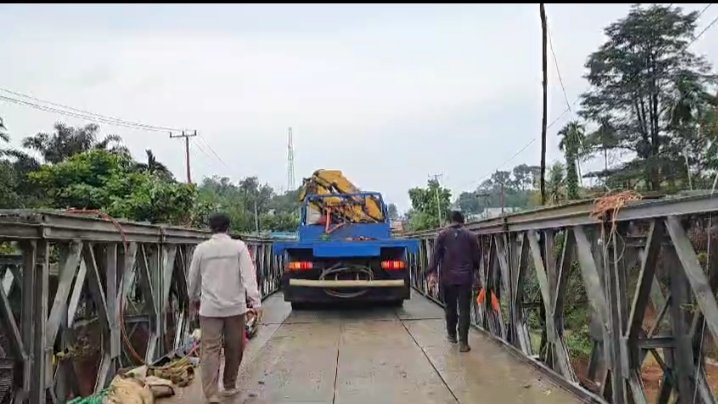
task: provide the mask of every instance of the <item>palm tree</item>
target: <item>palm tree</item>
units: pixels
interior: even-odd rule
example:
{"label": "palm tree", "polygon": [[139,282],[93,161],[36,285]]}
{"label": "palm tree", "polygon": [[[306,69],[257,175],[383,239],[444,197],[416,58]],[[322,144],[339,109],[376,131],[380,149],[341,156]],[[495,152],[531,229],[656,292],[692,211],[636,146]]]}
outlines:
{"label": "palm tree", "polygon": [[164,164],[158,161],[153,153],[150,149],[146,149],[147,161],[146,163],[136,163],[136,168],[141,171],[146,171],[150,173],[155,174],[169,178],[173,178],[173,174],[171,172]]}
{"label": "palm tree", "polygon": [[550,204],[560,204],[565,198],[563,190],[566,179],[564,176],[564,166],[558,162],[551,166],[549,173],[549,177],[546,183],[547,199]]}
{"label": "palm tree", "polygon": [[567,195],[569,199],[578,199],[579,178],[577,168],[579,157],[585,137],[583,126],[576,121],[572,121],[562,128],[557,134],[562,137],[558,147],[565,153],[566,171]]}
{"label": "palm tree", "polygon": [[125,146],[121,144],[121,138],[117,135],[110,135],[99,141],[97,141],[99,126],[95,124],[89,124],[83,127],[78,128],[67,126],[61,123],[56,123],[54,127],[55,131],[53,134],[39,133],[32,137],[28,137],[23,140],[23,147],[37,151],[41,154],[44,160],[49,163],[57,163],[61,162],[67,158],[80,153],[94,149],[102,149],[107,150],[113,153],[129,155],[129,151]]}
{"label": "palm tree", "polygon": [[603,155],[604,161],[604,171],[598,176],[602,176],[604,180],[604,186],[607,182],[609,173],[608,166],[608,159],[609,151],[618,147],[620,142],[619,141],[618,133],[612,123],[608,118],[602,118],[598,129],[587,136],[586,141],[586,148],[589,152],[594,151],[598,151]]}
{"label": "palm tree", "polygon": [[3,119],[0,116],[0,140],[2,140],[4,142],[9,142],[10,138],[7,132],[6,131],[7,128],[4,125]]}

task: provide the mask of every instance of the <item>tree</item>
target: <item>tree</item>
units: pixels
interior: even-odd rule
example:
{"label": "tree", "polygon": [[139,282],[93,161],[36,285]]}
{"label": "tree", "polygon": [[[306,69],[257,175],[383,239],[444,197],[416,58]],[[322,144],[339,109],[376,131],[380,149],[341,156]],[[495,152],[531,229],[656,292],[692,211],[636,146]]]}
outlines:
{"label": "tree", "polygon": [[4,142],[8,142],[10,138],[6,131],[8,129],[4,126],[4,122],[2,118],[0,116],[0,139],[4,141]]}
{"label": "tree", "polygon": [[148,172],[139,172],[134,169],[134,162],[127,156],[97,149],[77,154],[63,161],[50,165],[44,165],[29,175],[30,180],[42,188],[46,193],[50,208],[70,208],[99,209],[113,216],[133,220],[160,223],[189,224],[196,197],[195,185],[178,183]]}
{"label": "tree", "polygon": [[533,185],[532,170],[527,164],[521,164],[514,167],[512,171],[513,176],[516,184],[519,189],[525,190]]}
{"label": "tree", "polygon": [[153,152],[149,149],[146,150],[147,162],[145,163],[137,163],[136,168],[140,171],[144,171],[174,180],[174,177],[170,170],[162,163],[157,160]]}
{"label": "tree", "polygon": [[477,214],[481,213],[484,209],[480,196],[478,195],[479,191],[474,192],[462,192],[459,196],[457,200],[457,204],[462,212],[469,214]]}
{"label": "tree", "polygon": [[414,230],[421,230],[433,227],[438,227],[442,225],[439,221],[439,212],[441,212],[441,217],[445,220],[448,216],[451,197],[451,191],[440,186],[439,182],[435,180],[429,180],[426,188],[415,187],[409,190],[409,194],[412,205],[414,221],[410,220],[410,227]]}
{"label": "tree", "polygon": [[28,137],[23,140],[23,147],[34,150],[40,153],[45,162],[55,164],[75,155],[81,153],[95,149],[107,150],[113,153],[122,154],[129,156],[129,150],[121,144],[121,138],[116,135],[108,135],[103,139],[98,141],[99,126],[95,124],[89,124],[83,127],[71,127],[59,122],[54,125],[55,132],[53,134],[39,133],[32,137]]}
{"label": "tree", "polygon": [[561,138],[559,145],[559,149],[565,152],[566,170],[567,197],[572,200],[579,198],[579,180],[577,168],[579,153],[585,137],[583,126],[576,121],[571,121],[562,128],[558,133]]}
{"label": "tree", "polygon": [[[298,190],[290,191],[283,194],[275,194],[273,189],[268,185],[261,186],[257,177],[247,177],[242,179],[235,184],[228,178],[213,177],[204,179],[198,190],[199,194],[199,203],[202,207],[205,216],[214,211],[222,211],[230,216],[232,227],[235,231],[246,232],[254,232],[258,223],[260,231],[296,231],[299,224],[299,214],[300,202],[298,198]],[[257,215],[255,223],[255,200],[257,204]]]}
{"label": "tree", "polygon": [[[639,168],[638,172],[649,190],[658,190],[665,178],[676,171],[676,164],[681,164],[683,160],[679,154],[684,145],[680,145],[683,139],[675,138],[678,123],[684,124],[695,116],[688,111],[698,112],[703,104],[711,98],[706,91],[708,85],[715,83],[715,77],[709,75],[710,65],[702,58],[691,53],[687,49],[694,34],[698,12],[685,14],[678,8],[655,5],[644,8],[637,5],[631,8],[628,16],[610,25],[604,30],[608,40],[595,52],[590,55],[586,64],[589,71],[587,78],[592,87],[588,92],[582,95],[582,116],[597,123],[610,122],[615,136],[615,148],[630,150],[636,154],[635,164],[630,166]],[[671,146],[676,141],[680,144]]]}
{"label": "tree", "polygon": [[387,205],[388,216],[390,220],[397,220],[399,217],[398,210],[395,204],[391,203]]}
{"label": "tree", "polygon": [[562,164],[557,162],[550,167],[548,179],[546,182],[547,200],[548,204],[556,205],[565,200],[565,185],[566,179],[564,175],[564,168]]}

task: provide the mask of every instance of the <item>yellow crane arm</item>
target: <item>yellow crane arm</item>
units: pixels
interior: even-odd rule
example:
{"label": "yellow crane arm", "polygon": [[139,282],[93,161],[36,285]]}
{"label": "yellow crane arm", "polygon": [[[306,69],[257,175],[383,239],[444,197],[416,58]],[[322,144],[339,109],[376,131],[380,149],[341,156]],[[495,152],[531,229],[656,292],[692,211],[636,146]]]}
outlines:
{"label": "yellow crane arm", "polygon": [[310,178],[305,179],[299,193],[299,198],[302,202],[309,195],[338,195],[338,198],[323,198],[321,202],[314,202],[315,207],[324,212],[329,209],[355,223],[370,222],[379,222],[384,221],[384,215],[380,202],[372,196],[358,197],[351,198],[352,203],[348,205],[346,198],[340,195],[355,194],[361,192],[357,187],[346,178],[340,170],[316,170]]}

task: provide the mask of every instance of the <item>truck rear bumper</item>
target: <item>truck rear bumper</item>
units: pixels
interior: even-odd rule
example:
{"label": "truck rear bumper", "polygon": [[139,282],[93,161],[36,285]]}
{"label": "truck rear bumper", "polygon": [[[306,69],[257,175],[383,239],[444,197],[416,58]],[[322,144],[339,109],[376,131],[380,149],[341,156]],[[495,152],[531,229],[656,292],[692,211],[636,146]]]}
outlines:
{"label": "truck rear bumper", "polygon": [[289,286],[293,286],[317,288],[329,288],[333,289],[346,288],[393,288],[397,287],[401,288],[405,286],[405,282],[403,279],[393,280],[374,280],[370,281],[362,280],[320,280],[298,279],[289,279]]}
{"label": "truck rear bumper", "polygon": [[[283,284],[284,300],[289,302],[308,303],[328,303],[341,301],[364,302],[392,302],[409,299],[411,293],[407,279],[362,281],[350,280],[331,280],[289,279],[285,278]],[[350,294],[354,291],[358,292],[363,290],[364,292],[352,297],[339,297],[329,292],[332,290],[338,292]]]}

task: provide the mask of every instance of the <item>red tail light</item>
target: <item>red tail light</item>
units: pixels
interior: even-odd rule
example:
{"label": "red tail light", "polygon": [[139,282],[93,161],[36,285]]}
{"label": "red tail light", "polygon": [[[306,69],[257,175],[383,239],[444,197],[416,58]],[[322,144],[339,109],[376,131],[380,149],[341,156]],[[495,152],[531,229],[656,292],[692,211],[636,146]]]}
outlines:
{"label": "red tail light", "polygon": [[313,263],[311,262],[307,262],[303,261],[301,262],[290,262],[288,265],[288,269],[292,271],[298,271],[309,270],[313,269]]}
{"label": "red tail light", "polygon": [[388,261],[382,261],[381,264],[382,269],[387,270],[401,270],[406,268],[406,263],[403,261],[395,260],[392,260]]}

